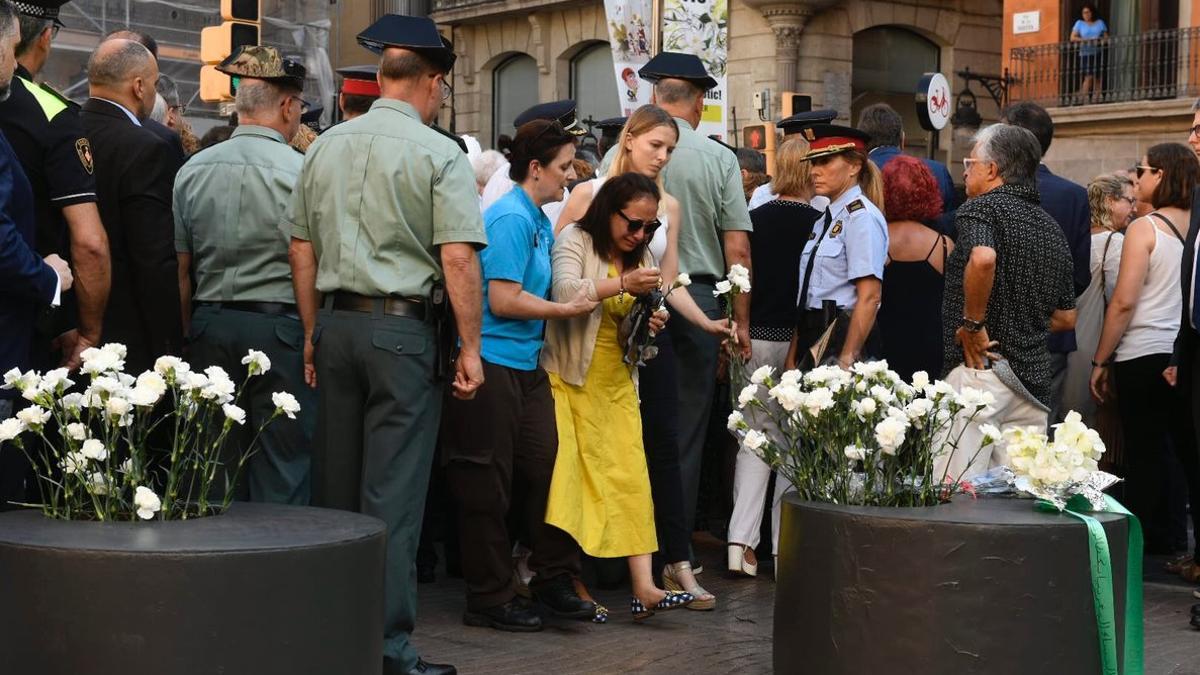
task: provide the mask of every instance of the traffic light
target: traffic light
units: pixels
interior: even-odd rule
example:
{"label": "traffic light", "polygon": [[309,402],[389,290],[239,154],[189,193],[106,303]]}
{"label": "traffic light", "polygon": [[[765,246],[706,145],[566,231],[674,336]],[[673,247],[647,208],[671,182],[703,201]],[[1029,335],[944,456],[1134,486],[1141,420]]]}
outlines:
{"label": "traffic light", "polygon": [[768,174],[774,171],[774,166],[776,146],[776,126],[770,122],[756,124],[743,127],[743,146],[762,152],[766,158]]}
{"label": "traffic light", "polygon": [[207,102],[218,102],[232,100],[234,93],[234,84],[230,77],[216,71],[215,66],[243,46],[259,44],[261,31],[261,0],[221,0],[220,8],[222,23],[217,26],[205,27],[201,32],[201,61],[205,64],[200,70],[200,98]]}
{"label": "traffic light", "polygon": [[812,96],[793,92],[783,92],[781,95],[781,118],[786,118],[799,113],[812,111]]}

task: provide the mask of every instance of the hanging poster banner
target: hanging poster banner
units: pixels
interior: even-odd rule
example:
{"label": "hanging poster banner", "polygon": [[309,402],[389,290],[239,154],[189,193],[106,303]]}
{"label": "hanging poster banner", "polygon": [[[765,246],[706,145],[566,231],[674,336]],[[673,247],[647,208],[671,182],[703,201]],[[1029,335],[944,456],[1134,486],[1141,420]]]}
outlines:
{"label": "hanging poster banner", "polygon": [[726,121],[726,109],[727,87],[726,68],[728,56],[728,0],[663,0],[663,51],[695,54],[700,58],[709,74],[717,81],[717,86],[706,94],[704,111],[698,131],[706,136],[714,135],[724,140],[728,133]]}
{"label": "hanging poster banner", "polygon": [[605,8],[621,112],[623,116],[628,116],[639,107],[650,102],[652,86],[638,77],[638,70],[650,60],[652,47],[652,6],[653,0],[605,0]]}

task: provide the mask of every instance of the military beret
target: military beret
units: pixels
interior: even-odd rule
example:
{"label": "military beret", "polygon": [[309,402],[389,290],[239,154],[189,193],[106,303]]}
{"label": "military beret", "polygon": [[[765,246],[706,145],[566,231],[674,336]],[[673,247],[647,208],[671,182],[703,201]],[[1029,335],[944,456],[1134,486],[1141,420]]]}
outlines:
{"label": "military beret", "polygon": [[717,86],[717,81],[707,73],[701,60],[696,55],[670,52],[662,52],[648,61],[638,72],[642,79],[653,82],[663,79],[681,79],[692,83],[707,91]]}
{"label": "military beret", "polygon": [[456,59],[451,42],[440,34],[435,23],[430,18],[390,14],[386,14],[357,35],[357,41],[365,48],[380,55],[387,47],[404,48],[421,54],[440,67],[446,74],[451,70]]}

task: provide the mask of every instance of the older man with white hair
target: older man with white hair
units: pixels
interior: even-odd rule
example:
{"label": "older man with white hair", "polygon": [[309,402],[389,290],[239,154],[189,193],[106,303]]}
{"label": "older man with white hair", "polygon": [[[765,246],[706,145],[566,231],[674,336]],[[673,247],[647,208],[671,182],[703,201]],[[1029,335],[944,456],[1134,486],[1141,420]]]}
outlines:
{"label": "older man with white hair", "polygon": [[967,387],[982,391],[988,404],[963,433],[958,451],[940,460],[948,478],[971,477],[1008,462],[1006,454],[995,446],[982,447],[985,424],[1001,428],[1012,425],[1045,427],[1051,396],[1051,359],[1047,344],[1048,333],[1073,329],[1075,321],[1075,300],[1072,256],[1061,227],[1040,207],[1035,175],[1041,158],[1041,147],[1031,131],[1013,125],[997,124],[978,132],[971,155],[963,160],[968,201],[957,211],[955,222],[959,237],[946,265],[943,310],[944,365],[949,383],[959,389]]}
{"label": "older man with white hair", "polygon": [[[252,433],[274,413],[273,391],[293,392],[302,406],[297,419],[279,419],[261,434],[261,451],[251,459],[245,485],[236,486],[237,495],[259,501],[306,505],[310,499],[309,469],[316,410],[316,394],[303,381],[303,329],[295,303],[288,253],[289,235],[280,225],[302,167],[304,157],[287,145],[301,124],[304,67],[268,46],[247,46],[218,66],[218,70],[239,79],[235,103],[240,123],[229,140],[195,154],[180,171],[174,187],[175,249],[178,257],[180,294],[186,317],[190,316],[191,360],[195,368],[217,365],[236,375],[246,372],[242,360],[251,349],[263,352],[271,368],[250,382],[243,405],[249,418],[233,440],[239,450],[248,446]],[[194,290],[188,272],[197,270]]]}

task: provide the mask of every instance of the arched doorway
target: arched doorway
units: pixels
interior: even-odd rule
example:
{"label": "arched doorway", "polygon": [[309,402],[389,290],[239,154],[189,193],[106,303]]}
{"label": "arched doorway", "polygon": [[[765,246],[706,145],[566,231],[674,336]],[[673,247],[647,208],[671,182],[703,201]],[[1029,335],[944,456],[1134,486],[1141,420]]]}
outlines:
{"label": "arched doorway", "polygon": [[856,124],[861,110],[870,105],[882,102],[887,103],[903,117],[907,152],[920,157],[932,157],[936,148],[934,136],[921,128],[916,114],[914,98],[917,86],[923,73],[940,71],[940,50],[936,44],[912,31],[898,26],[879,26],[860,31],[853,36],[853,59],[851,121]]}
{"label": "arched doorway", "polygon": [[512,136],[514,132],[513,121],[522,112],[539,101],[538,80],[538,67],[534,58],[526,54],[515,54],[499,64],[493,71],[493,118],[492,143],[494,148],[501,134]]}
{"label": "arched doorway", "polygon": [[582,49],[570,62],[570,97],[577,102],[577,116],[579,120],[590,119],[597,121],[621,115],[621,107],[615,77],[611,50],[607,42],[598,42]]}

